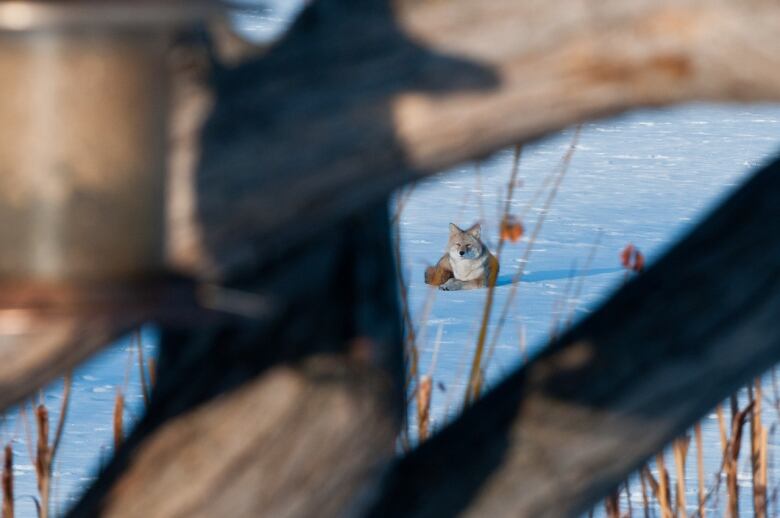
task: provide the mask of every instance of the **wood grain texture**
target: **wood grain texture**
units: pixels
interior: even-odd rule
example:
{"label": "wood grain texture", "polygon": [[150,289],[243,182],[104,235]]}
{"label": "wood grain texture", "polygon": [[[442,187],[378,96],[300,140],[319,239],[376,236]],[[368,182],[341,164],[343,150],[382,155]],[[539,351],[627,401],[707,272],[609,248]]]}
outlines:
{"label": "wood grain texture", "polygon": [[207,290],[201,294],[197,286],[191,282],[174,278],[161,278],[138,282],[114,282],[67,284],[16,282],[0,282],[0,409],[6,409],[73,368],[113,340],[149,321],[181,325],[205,326],[211,323],[245,317],[214,309],[224,305],[216,294]]}
{"label": "wood grain texture", "polygon": [[387,3],[383,1],[319,0],[306,9],[284,38],[261,58],[222,68],[215,74],[216,103],[203,128],[200,150],[204,153],[195,175],[199,232],[195,246],[177,256],[180,263],[211,278],[229,278],[251,263],[266,261],[265,247],[270,241],[279,248],[295,246],[361,206],[382,197],[401,184],[515,143],[532,139],[580,121],[642,106],[654,106],[694,100],[751,101],[780,99],[780,6],[769,0],[633,0],[567,0],[560,2],[497,0],[481,2],[462,0]]}
{"label": "wood grain texture", "polygon": [[114,319],[95,316],[88,318],[47,317],[20,310],[2,310],[0,314],[0,387],[0,409],[7,409],[79,364],[104,345],[132,328],[132,321],[124,323],[131,327],[124,327]]}
{"label": "wood grain texture", "polygon": [[618,291],[602,307],[547,348],[526,367],[512,374],[429,442],[397,464],[371,516],[440,516],[461,513],[468,516],[575,516],[587,509],[651,456],[735,390],[780,360],[780,245],[774,224],[780,217],[780,160],[765,168],[654,265]]}
{"label": "wood grain texture", "polygon": [[210,326],[200,330],[190,326],[165,326],[163,333],[157,383],[147,413],[100,478],[70,514],[74,516],[332,516],[358,513],[365,508],[393,454],[403,406],[403,374],[400,327],[386,203],[380,203],[359,212],[300,248],[278,257],[276,262],[241,280],[241,291],[268,300],[269,313],[251,320]]}
{"label": "wood grain texture", "polygon": [[374,491],[383,469],[391,457],[396,427],[378,386],[390,392],[390,382],[382,373],[367,369],[358,362],[351,366],[339,357],[315,357],[295,366],[280,366],[230,392],[172,418],[148,438],[132,459],[121,481],[104,503],[101,514],[107,516],[211,517],[216,516],[338,516],[362,508],[365,497]]}

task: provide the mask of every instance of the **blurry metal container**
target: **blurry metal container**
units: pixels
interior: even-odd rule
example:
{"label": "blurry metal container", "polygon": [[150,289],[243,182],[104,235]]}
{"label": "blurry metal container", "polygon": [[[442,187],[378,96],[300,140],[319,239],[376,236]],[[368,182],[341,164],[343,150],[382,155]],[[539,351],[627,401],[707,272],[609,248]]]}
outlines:
{"label": "blurry metal container", "polygon": [[169,82],[166,52],[173,32],[213,12],[213,5],[131,0],[124,2],[76,3],[6,2],[0,4],[0,280],[64,281],[103,280],[143,276],[163,272],[164,206]]}

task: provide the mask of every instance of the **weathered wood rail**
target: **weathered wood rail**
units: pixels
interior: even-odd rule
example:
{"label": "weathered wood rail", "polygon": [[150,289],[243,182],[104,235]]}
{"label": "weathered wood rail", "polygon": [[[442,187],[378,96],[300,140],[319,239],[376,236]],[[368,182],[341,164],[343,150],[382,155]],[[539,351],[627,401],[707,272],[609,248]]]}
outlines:
{"label": "weathered wood rail", "polygon": [[[266,308],[248,320],[182,325],[166,320],[157,384],[148,413],[83,500],[71,512],[72,516],[440,515],[461,512],[483,515],[561,515],[582,510],[730,391],[780,358],[780,328],[777,324],[780,242],[771,230],[777,218],[778,166],[769,166],[667,256],[524,369],[512,375],[421,449],[393,464],[394,438],[403,409],[401,337],[385,201],[393,188],[447,166],[558,130],[572,123],[633,108],[697,100],[780,101],[780,5],[771,0],[570,0],[555,2],[501,0],[406,2],[319,0],[308,7],[283,39],[257,58],[221,61],[218,41],[208,44],[196,35],[182,39],[173,61],[178,76],[171,189],[171,260],[179,270],[234,291],[233,305]],[[38,328],[49,344],[33,363],[0,364],[0,387],[18,387],[0,402],[6,406],[77,363],[129,322],[69,313]],[[3,344],[8,355],[37,344],[19,340]],[[80,343],[77,355],[66,351],[82,337],[101,338]],[[159,317],[158,310],[134,314],[142,319]]]}

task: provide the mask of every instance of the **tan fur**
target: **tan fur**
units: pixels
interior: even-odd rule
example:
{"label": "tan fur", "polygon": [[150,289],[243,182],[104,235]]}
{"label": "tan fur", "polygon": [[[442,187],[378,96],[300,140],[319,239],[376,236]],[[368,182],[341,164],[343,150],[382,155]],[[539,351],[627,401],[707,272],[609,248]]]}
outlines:
{"label": "tan fur", "polygon": [[464,231],[450,223],[450,234],[447,247],[447,253],[440,259],[436,265],[426,268],[424,279],[427,284],[437,286],[443,290],[457,290],[487,287],[491,282],[495,282],[499,268],[499,263],[480,239],[481,227],[477,224]]}
{"label": "tan fur", "polygon": [[449,257],[447,253],[446,255],[440,259],[436,265],[427,267],[425,271],[425,283],[434,286],[440,286],[453,277],[452,269],[449,262]]}

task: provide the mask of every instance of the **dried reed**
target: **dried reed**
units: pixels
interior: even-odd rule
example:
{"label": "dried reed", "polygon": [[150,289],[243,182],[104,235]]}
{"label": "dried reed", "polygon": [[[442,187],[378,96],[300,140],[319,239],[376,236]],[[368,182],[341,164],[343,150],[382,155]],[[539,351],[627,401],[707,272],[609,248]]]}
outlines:
{"label": "dried reed", "polygon": [[423,375],[420,380],[417,393],[418,434],[420,442],[428,438],[429,432],[430,409],[432,393],[432,381],[431,377],[427,375]]}
{"label": "dried reed", "polygon": [[68,373],[64,379],[62,400],[53,442],[49,444],[49,432],[50,424],[48,408],[41,402],[36,408],[35,414],[37,427],[37,446],[35,460],[37,483],[40,498],[39,509],[39,515],[43,518],[49,517],[53,463],[62,438],[69,405],[72,383],[72,373]]}
{"label": "dried reed", "polygon": [[[478,397],[481,390],[482,372],[482,357],[487,336],[488,326],[492,310],[498,271],[498,267],[493,267],[488,282],[488,290],[479,329],[476,347],[472,362],[466,393],[464,399],[464,405],[467,406]],[[507,193],[502,222],[509,217],[514,190],[519,169],[519,163],[522,147],[517,144],[514,149],[513,163]],[[495,256],[499,265],[501,254],[505,241],[503,233],[500,233]]]}
{"label": "dried reed", "polygon": [[750,431],[751,459],[751,469],[753,492],[753,501],[754,515],[758,518],[766,518],[767,514],[766,483],[762,474],[765,471],[762,465],[762,459],[766,456],[763,446],[763,438],[765,431],[762,422],[761,409],[762,411],[762,389],[760,379],[755,379],[754,388],[748,387],[748,392],[751,399],[754,403],[754,407],[751,414]]}
{"label": "dried reed", "polygon": [[677,485],[676,506],[677,511],[676,516],[687,517],[686,506],[686,496],[685,475],[686,459],[690,442],[690,436],[684,436],[673,441],[673,453],[675,464],[677,480]]}
{"label": "dried reed", "polygon": [[703,446],[701,424],[697,423],[694,427],[694,431],[697,456],[696,455],[697,467],[698,493],[698,515],[702,518],[706,518],[706,513],[704,508],[706,496],[705,497],[704,475],[703,452]]}
{"label": "dried reed", "polygon": [[114,447],[115,451],[119,449],[123,440],[123,426],[124,404],[125,399],[123,394],[121,391],[117,391],[115,401],[113,416],[113,427]]}
{"label": "dried reed", "polygon": [[670,501],[669,478],[665,465],[663,453],[656,454],[656,465],[659,473],[658,476],[658,486],[656,495],[657,497],[663,518],[671,518],[673,514]]}
{"label": "dried reed", "polygon": [[628,513],[629,518],[633,515],[632,501],[631,498],[630,484],[629,480],[626,480],[624,484],[624,488],[626,496],[627,507]]}
{"label": "dried reed", "polygon": [[738,462],[741,445],[741,441],[744,425],[748,415],[752,412],[755,401],[751,401],[742,411],[737,409],[734,413],[734,403],[737,398],[732,398],[732,430],[725,457],[724,468],[726,472],[727,480],[728,506],[728,515],[733,518],[737,518],[739,514],[738,471]]}
{"label": "dried reed", "polygon": [[148,364],[149,384],[150,390],[154,388],[156,384],[156,364],[154,358],[149,358],[147,364]]}
{"label": "dried reed", "polygon": [[53,444],[51,449],[52,451],[52,461],[58,450],[64,431],[65,423],[69,407],[72,385],[72,372],[69,372],[64,378],[62,399],[58,421]]}
{"label": "dried reed", "polygon": [[37,485],[40,497],[40,518],[48,518],[51,473],[50,466],[51,454],[49,444],[49,417],[47,407],[43,404],[39,404],[36,408],[37,438],[37,449],[35,466],[37,478]]}
{"label": "dried reed", "polygon": [[10,443],[4,447],[4,464],[2,476],[2,492],[3,496],[2,511],[2,518],[14,518],[14,500],[13,477],[13,451]]}
{"label": "dried reed", "polygon": [[135,335],[135,339],[138,357],[139,377],[141,385],[141,391],[145,406],[148,407],[150,395],[147,380],[144,357],[141,333],[140,330],[136,330]]}
{"label": "dried reed", "polygon": [[605,500],[605,511],[608,518],[620,518],[619,505],[619,494],[617,489],[610,493]]}
{"label": "dried reed", "polygon": [[[540,232],[550,207],[567,172],[581,133],[581,125],[578,125],[568,148],[555,175],[555,179],[534,227],[517,270],[511,279],[511,286],[497,323],[489,349],[490,352],[495,348],[517,292],[519,283],[522,278],[524,265],[528,263],[532,250]],[[470,380],[470,388],[475,390],[467,391],[467,395],[478,396],[480,388],[478,384],[477,375],[481,369],[480,362],[482,351],[479,341],[476,349],[472,368],[473,380]],[[484,311],[482,323],[486,333],[489,311]],[[492,306],[491,289],[487,296]],[[485,310],[489,309],[487,302]],[[484,345],[484,337],[481,344]]]}
{"label": "dried reed", "polygon": [[641,491],[643,506],[643,510],[644,518],[649,518],[650,514],[649,502],[647,490],[647,477],[646,472],[649,472],[649,468],[645,464],[639,471],[640,479]]}

